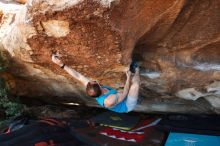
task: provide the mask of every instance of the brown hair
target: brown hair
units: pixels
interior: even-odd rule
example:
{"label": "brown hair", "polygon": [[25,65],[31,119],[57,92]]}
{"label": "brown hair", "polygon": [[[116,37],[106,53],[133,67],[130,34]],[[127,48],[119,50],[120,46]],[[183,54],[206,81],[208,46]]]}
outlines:
{"label": "brown hair", "polygon": [[92,84],[90,82],[87,84],[86,91],[86,92],[88,96],[96,98],[96,97],[100,96],[102,92],[100,87],[98,83]]}

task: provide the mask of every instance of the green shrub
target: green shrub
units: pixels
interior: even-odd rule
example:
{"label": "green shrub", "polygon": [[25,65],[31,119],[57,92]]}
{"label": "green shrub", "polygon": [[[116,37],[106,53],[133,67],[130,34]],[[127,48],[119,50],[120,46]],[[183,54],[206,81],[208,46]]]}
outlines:
{"label": "green shrub", "polygon": [[13,101],[9,99],[6,89],[0,89],[1,94],[0,97],[0,108],[3,108],[5,111],[5,113],[7,117],[11,117],[21,115],[24,107],[24,105],[20,103],[18,98],[17,98],[14,100]]}
{"label": "green shrub", "polygon": [[[10,98],[8,89],[7,89],[5,80],[0,76],[0,108],[5,110],[5,113],[8,118],[11,117],[20,115],[22,113],[24,106],[24,105],[20,103],[18,98],[13,98],[13,101],[12,98]],[[1,57],[2,55],[0,51],[0,73],[6,70],[6,67],[4,65],[4,61],[2,57]]]}

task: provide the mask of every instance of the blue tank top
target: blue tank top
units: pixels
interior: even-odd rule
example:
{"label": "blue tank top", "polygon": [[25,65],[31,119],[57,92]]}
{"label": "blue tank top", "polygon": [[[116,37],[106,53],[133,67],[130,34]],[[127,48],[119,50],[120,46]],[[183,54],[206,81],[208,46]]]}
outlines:
{"label": "blue tank top", "polygon": [[[97,101],[100,106],[101,104],[101,106],[106,108],[104,104],[104,100],[110,95],[112,94],[116,94],[117,92],[118,91],[107,86],[102,86],[102,88],[105,88],[109,90],[108,92],[96,98],[96,102]],[[109,108],[106,109],[108,109],[115,112],[122,113],[123,113],[127,112],[127,107],[124,99],[123,101],[119,103],[113,107]]]}

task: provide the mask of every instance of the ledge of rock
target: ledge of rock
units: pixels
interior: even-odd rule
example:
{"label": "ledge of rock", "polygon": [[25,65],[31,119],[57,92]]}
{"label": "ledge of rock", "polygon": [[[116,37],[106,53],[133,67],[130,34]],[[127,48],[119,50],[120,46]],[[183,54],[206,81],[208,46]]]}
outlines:
{"label": "ledge of rock", "polygon": [[56,0],[24,0],[16,1],[0,2],[1,18],[0,30],[1,50],[8,68],[7,72],[1,74],[7,81],[12,93],[17,96],[23,97],[27,100],[34,98],[49,103],[68,103],[66,102],[85,104],[91,106],[97,106],[94,99],[86,97],[83,86],[57,66],[51,62],[51,54],[58,51],[62,56],[65,63],[86,76],[92,79],[98,80],[102,83],[113,87],[117,89],[123,88],[125,79],[125,70],[134,58],[140,63],[141,69],[141,85],[140,96],[142,100],[135,110],[146,112],[171,112],[194,113],[220,113],[220,26],[220,1],[216,0],[196,0],[192,1],[188,0],[153,0],[125,0],[64,0],[60,1]]}

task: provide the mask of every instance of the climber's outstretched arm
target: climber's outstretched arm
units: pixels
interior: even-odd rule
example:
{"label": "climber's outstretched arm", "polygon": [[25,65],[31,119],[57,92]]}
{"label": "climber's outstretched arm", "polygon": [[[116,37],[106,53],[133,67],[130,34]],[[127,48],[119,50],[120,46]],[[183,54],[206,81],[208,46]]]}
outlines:
{"label": "climber's outstretched arm", "polygon": [[59,55],[53,54],[52,56],[52,60],[53,62],[61,67],[68,73],[77,80],[79,80],[84,86],[88,86],[87,85],[90,80],[75,70],[71,68],[66,65],[60,60]]}
{"label": "climber's outstretched arm", "polygon": [[78,80],[86,87],[88,83],[90,80],[78,72],[71,68],[66,65],[65,64],[64,69],[66,72],[67,72],[73,77]]}

